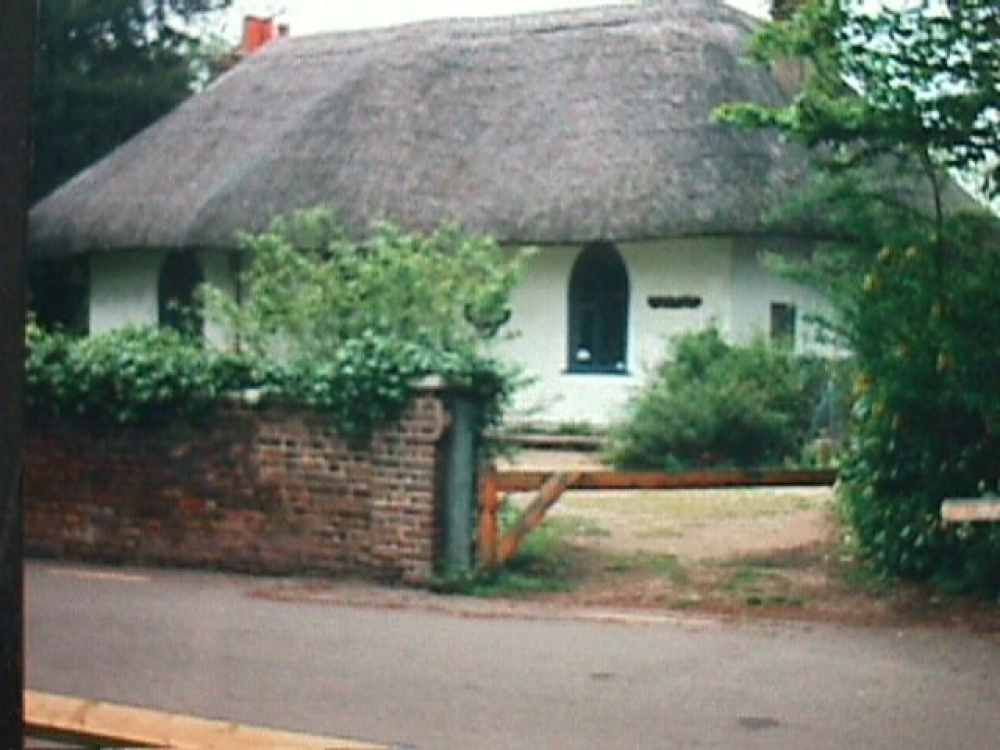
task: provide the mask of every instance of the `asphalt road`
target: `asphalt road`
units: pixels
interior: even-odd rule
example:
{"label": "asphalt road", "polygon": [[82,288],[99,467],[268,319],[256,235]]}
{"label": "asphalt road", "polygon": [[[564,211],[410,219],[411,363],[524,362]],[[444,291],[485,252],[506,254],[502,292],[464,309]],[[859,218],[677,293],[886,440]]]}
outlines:
{"label": "asphalt road", "polygon": [[289,583],[220,575],[75,567],[34,562],[27,569],[27,683],[33,689],[209,717],[429,750],[595,748],[602,750],[649,748],[888,749],[993,749],[1000,746],[1000,637],[927,631],[891,631],[796,625],[765,626],[696,619],[613,621],[562,616],[549,612],[497,617],[413,607],[401,608],[264,600],[247,593]]}

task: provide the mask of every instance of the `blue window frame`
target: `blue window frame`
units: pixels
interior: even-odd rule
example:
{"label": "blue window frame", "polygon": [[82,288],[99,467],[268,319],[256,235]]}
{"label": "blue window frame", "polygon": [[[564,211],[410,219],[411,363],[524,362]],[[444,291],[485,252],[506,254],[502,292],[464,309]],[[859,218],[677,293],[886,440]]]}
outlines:
{"label": "blue window frame", "polygon": [[608,242],[588,244],[581,251],[572,270],[569,289],[569,334],[568,371],[579,373],[626,373],[630,286],[626,266],[616,247]]}

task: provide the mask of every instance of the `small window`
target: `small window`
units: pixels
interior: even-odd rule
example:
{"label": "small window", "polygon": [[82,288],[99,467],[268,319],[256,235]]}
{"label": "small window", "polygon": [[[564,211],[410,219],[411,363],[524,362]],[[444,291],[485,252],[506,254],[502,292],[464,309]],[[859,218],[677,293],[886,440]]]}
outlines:
{"label": "small window", "polygon": [[772,302],[770,308],[770,338],[773,344],[789,348],[794,348],[796,336],[796,308],[794,304],[782,302]]}
{"label": "small window", "polygon": [[569,337],[568,370],[572,372],[623,373],[627,371],[627,344],[629,297],[629,281],[626,267],[617,249],[610,242],[585,246],[577,259],[571,274],[569,293]]}
{"label": "small window", "polygon": [[194,254],[189,252],[172,252],[167,255],[161,268],[158,285],[158,320],[161,327],[170,328],[187,335],[201,337],[203,329],[203,318],[196,299],[196,293],[204,278],[200,263]]}

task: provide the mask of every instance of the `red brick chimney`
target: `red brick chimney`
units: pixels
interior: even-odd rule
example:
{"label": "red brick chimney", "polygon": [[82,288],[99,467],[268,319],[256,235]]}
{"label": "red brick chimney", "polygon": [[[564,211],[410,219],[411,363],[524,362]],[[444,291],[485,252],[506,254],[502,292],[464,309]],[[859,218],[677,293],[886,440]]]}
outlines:
{"label": "red brick chimney", "polygon": [[273,18],[265,18],[251,15],[247,15],[244,19],[241,49],[242,54],[247,55],[252,53],[279,35]]}

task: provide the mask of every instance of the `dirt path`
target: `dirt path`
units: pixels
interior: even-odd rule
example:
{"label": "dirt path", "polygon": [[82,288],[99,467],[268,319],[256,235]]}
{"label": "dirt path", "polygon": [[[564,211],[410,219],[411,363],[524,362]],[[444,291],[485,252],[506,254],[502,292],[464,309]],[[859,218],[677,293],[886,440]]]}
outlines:
{"label": "dirt path", "polygon": [[664,492],[620,492],[568,493],[552,510],[552,518],[579,519],[604,532],[592,534],[597,548],[615,552],[639,552],[674,555],[684,562],[697,562],[785,552],[809,547],[830,541],[836,532],[831,513],[833,494],[831,488],[755,488]]}
{"label": "dirt path", "polygon": [[[547,553],[572,580],[569,590],[532,595],[532,599],[571,606],[609,606],[674,611],[704,611],[744,617],[803,619],[883,626],[926,625],[1000,632],[1000,602],[945,597],[926,588],[883,581],[871,574],[852,552],[836,519],[833,488],[754,488],[657,492],[566,492],[549,513],[549,527],[553,542]],[[550,451],[525,452],[506,465],[537,470],[604,468],[592,454]],[[510,497],[517,505],[527,502],[528,495]]]}
{"label": "dirt path", "polygon": [[[685,561],[724,560],[742,556],[781,553],[830,542],[837,533],[832,518],[833,488],[746,488],[737,489],[654,492],[625,491],[567,492],[549,513],[554,518],[575,519],[581,522],[582,537],[593,537],[593,546],[610,552],[642,552],[674,555]],[[593,470],[609,468],[594,453],[549,450],[522,452],[499,463],[499,469],[524,469],[540,471]],[[520,505],[528,501],[528,494],[512,497]]]}

